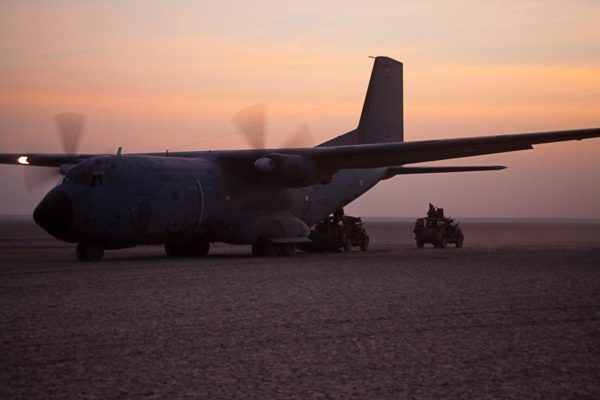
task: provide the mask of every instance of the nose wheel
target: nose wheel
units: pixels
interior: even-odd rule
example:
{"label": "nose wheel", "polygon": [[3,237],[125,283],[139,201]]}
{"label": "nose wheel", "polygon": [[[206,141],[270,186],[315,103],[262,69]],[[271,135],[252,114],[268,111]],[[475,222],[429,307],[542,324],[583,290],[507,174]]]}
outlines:
{"label": "nose wheel", "polygon": [[102,259],[104,254],[104,246],[99,244],[79,243],[76,249],[76,255],[78,260],[83,262],[92,261],[98,261]]}

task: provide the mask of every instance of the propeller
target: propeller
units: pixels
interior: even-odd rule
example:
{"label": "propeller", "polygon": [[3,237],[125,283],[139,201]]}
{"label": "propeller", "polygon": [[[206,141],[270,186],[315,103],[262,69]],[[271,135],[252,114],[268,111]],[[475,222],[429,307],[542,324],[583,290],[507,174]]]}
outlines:
{"label": "propeller", "polygon": [[[245,136],[251,147],[255,149],[261,149],[265,148],[266,142],[266,128],[267,123],[266,116],[266,108],[264,103],[257,103],[244,108],[234,115],[231,119],[234,124]],[[306,124],[302,124],[295,129],[291,137],[285,141],[284,148],[314,147],[315,142],[311,132]]]}
{"label": "propeller", "polygon": [[83,114],[72,112],[58,114],[54,117],[58,130],[59,135],[62,141],[63,149],[66,154],[75,154],[77,151],[84,127],[86,118]]}
{"label": "propeller", "polygon": [[23,169],[24,173],[24,179],[26,188],[28,192],[31,192],[38,187],[42,186],[46,186],[50,184],[50,182],[55,182],[59,179],[60,174],[56,168],[43,167],[29,167]]}
{"label": "propeller", "polygon": [[232,121],[245,136],[251,146],[256,149],[261,149],[265,147],[265,131],[266,111],[263,103],[258,103],[249,106],[241,110],[232,117]]}
{"label": "propeller", "polygon": [[291,137],[287,139],[284,145],[285,148],[291,148],[314,147],[315,145],[315,141],[313,136],[307,124],[302,122],[294,131]]}
{"label": "propeller", "polygon": [[[59,136],[61,140],[63,149],[66,154],[76,154],[84,128],[86,118],[83,114],[72,112],[68,112],[55,115],[54,118]],[[29,192],[42,185],[47,185],[52,181],[56,181],[60,175],[59,169],[43,167],[32,167],[28,168],[24,168],[24,174],[25,186]]]}

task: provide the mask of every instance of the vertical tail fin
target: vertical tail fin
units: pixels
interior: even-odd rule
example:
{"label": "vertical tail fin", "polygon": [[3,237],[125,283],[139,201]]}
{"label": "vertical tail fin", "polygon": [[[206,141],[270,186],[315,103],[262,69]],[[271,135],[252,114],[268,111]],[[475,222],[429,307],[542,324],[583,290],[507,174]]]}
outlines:
{"label": "vertical tail fin", "polygon": [[320,145],[327,147],[334,146],[394,142],[403,142],[403,64],[388,57],[376,57],[373,68],[358,127],[354,130]]}
{"label": "vertical tail fin", "polygon": [[388,57],[376,57],[358,128],[360,141],[361,144],[372,143],[399,142],[403,141],[403,64]]}

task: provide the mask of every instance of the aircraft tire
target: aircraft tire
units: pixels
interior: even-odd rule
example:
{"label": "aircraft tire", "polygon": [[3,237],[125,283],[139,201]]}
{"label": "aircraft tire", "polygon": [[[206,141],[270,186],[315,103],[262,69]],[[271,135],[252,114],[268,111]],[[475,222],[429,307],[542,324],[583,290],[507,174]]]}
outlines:
{"label": "aircraft tire", "polygon": [[282,244],[280,250],[280,255],[286,257],[292,256],[294,254],[295,250],[295,245],[293,244]]}
{"label": "aircraft tire", "polygon": [[98,244],[94,244],[78,243],[76,250],[76,255],[78,260],[83,262],[94,261],[98,261],[102,259],[104,254],[104,247]]}
{"label": "aircraft tire", "polygon": [[208,254],[210,245],[208,241],[203,240],[195,243],[165,243],[165,252],[168,257],[176,258],[191,257],[203,257]]}
{"label": "aircraft tire", "polygon": [[252,250],[252,255],[255,256],[263,256],[262,251],[262,249],[260,245],[258,244],[252,244],[251,248]]}
{"label": "aircraft tire", "polygon": [[180,250],[178,245],[174,243],[166,243],[165,246],[165,252],[168,257],[179,257],[180,252],[178,251]]}
{"label": "aircraft tire", "polygon": [[262,255],[268,257],[276,257],[280,255],[281,253],[281,247],[280,245],[268,242],[263,242],[261,246]]}
{"label": "aircraft tire", "polygon": [[296,248],[294,244],[279,244],[273,243],[266,241],[259,242],[261,243],[252,244],[252,252],[253,256],[264,257],[292,256],[295,252]]}

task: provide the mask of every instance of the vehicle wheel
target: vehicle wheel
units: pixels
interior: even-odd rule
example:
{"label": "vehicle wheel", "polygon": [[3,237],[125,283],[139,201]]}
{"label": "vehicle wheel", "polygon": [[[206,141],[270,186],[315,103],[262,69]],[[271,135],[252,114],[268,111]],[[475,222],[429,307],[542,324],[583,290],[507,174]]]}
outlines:
{"label": "vehicle wheel", "polygon": [[458,248],[462,248],[463,246],[464,239],[465,238],[461,237],[456,241],[456,247]]}
{"label": "vehicle wheel", "polygon": [[288,257],[293,255],[295,251],[295,245],[293,244],[282,244],[280,250],[280,255],[283,256]]}
{"label": "vehicle wheel", "polygon": [[344,241],[343,248],[345,252],[350,252],[352,249],[352,243],[351,239],[348,238]]}
{"label": "vehicle wheel", "polygon": [[417,240],[416,244],[417,248],[421,249],[424,248],[424,242],[420,240]]}
{"label": "vehicle wheel", "polygon": [[447,246],[447,240],[448,239],[444,238],[440,241],[440,247],[442,248],[446,248]]}
{"label": "vehicle wheel", "polygon": [[361,251],[363,251],[363,252],[368,250],[369,244],[370,241],[369,236],[365,236],[362,241],[360,247]]}
{"label": "vehicle wheel", "polygon": [[90,244],[78,243],[76,250],[76,256],[79,261],[98,261],[102,259],[104,254],[104,246],[97,244]]}

